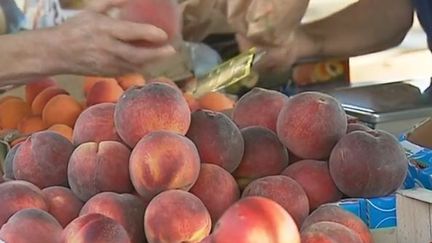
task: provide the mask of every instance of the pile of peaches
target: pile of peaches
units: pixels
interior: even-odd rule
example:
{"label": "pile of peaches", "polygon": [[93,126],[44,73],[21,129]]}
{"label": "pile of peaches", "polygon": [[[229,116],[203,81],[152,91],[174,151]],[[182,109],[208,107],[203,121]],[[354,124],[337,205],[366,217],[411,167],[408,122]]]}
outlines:
{"label": "pile of peaches", "polygon": [[346,197],[375,197],[389,195],[399,188],[406,176],[408,161],[396,138],[386,132],[371,129],[349,118],[337,100],[323,93],[307,92],[290,97],[275,91],[255,88],[236,101],[221,93],[214,92],[198,98],[184,92],[167,78],[158,78],[146,81],[141,75],[135,74],[117,78],[87,77],[83,89],[86,99],[82,101],[76,99],[50,78],[27,84],[25,99],[8,96],[0,99],[0,125],[3,134],[14,131],[21,135],[14,140],[3,165],[3,180],[0,186],[0,240],[8,242],[139,243],[145,242],[154,243],[198,242],[215,243],[298,243],[322,242],[369,243],[373,241],[370,231],[360,218],[332,204]]}

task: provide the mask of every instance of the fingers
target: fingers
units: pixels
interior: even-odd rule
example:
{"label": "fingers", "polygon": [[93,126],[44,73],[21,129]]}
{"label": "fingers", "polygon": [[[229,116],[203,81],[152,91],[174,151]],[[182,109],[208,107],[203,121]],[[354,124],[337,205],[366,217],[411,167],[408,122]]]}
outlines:
{"label": "fingers", "polygon": [[87,4],[87,10],[93,11],[99,13],[105,13],[112,9],[112,8],[121,6],[121,5],[125,4],[128,0],[89,0]]}
{"label": "fingers", "polygon": [[114,20],[104,27],[113,37],[117,39],[125,42],[140,41],[146,41],[152,43],[161,44],[167,42],[168,38],[167,34],[162,30],[152,25],[131,22],[118,20]]}
{"label": "fingers", "polygon": [[166,57],[174,55],[176,51],[172,46],[168,45],[157,47],[139,47],[118,41],[113,44],[113,50],[117,56],[127,61],[136,65],[143,65],[152,61]]}

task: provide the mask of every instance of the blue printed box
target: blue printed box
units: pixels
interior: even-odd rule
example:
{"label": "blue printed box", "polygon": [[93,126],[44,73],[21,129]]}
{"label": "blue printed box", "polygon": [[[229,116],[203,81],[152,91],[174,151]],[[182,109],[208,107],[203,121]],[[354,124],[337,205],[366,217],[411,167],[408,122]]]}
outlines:
{"label": "blue printed box", "polygon": [[371,229],[375,229],[390,228],[396,227],[397,223],[396,214],[396,197],[393,195],[390,196],[377,198],[367,199],[362,198],[356,199],[348,199],[342,200],[337,203],[338,206],[354,214],[363,220],[367,226]]}
{"label": "blue printed box", "polygon": [[407,189],[418,187],[426,188],[427,189],[432,190],[432,150],[417,145],[407,140],[406,134],[400,137],[402,147],[405,149],[409,161],[408,172],[405,182],[404,180],[404,187]]}

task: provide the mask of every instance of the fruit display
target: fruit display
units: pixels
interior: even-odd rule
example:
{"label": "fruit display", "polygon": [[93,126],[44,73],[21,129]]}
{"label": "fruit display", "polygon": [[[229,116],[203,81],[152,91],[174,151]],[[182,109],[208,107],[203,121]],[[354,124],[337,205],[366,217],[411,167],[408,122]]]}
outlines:
{"label": "fruit display", "polygon": [[0,134],[12,145],[1,168],[4,173],[0,185],[0,240],[8,242],[37,242],[172,243],[188,242],[195,243],[280,243],[337,242],[372,243],[371,232],[361,219],[331,203],[347,197],[365,197],[386,196],[396,191],[405,179],[408,161],[397,140],[387,133],[365,127],[346,115],[340,103],[330,96],[316,92],[307,92],[289,97],[275,91],[254,88],[237,101],[221,92],[214,92],[198,98],[186,93],[172,81],[163,77],[147,80],[137,73],[115,78],[86,77],[82,88],[85,100],[77,100],[50,78],[26,85],[26,99],[8,96],[0,100]]}

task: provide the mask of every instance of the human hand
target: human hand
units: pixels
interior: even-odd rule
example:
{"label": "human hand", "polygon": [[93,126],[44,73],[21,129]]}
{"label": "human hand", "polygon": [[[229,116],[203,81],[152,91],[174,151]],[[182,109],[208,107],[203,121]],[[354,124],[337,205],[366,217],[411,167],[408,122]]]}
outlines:
{"label": "human hand", "polygon": [[[65,73],[85,75],[92,75],[111,76],[134,72],[141,70],[143,66],[164,57],[174,54],[175,50],[168,42],[167,34],[162,30],[152,25],[136,23],[121,20],[117,20],[106,15],[108,11],[123,4],[127,0],[94,0],[89,2],[88,8],[76,16],[68,20],[62,25],[46,30],[46,38],[49,38],[49,42],[54,44],[51,48],[53,49],[52,54],[48,56],[52,68],[51,72],[55,74]],[[137,45],[132,43],[145,43],[145,45]]]}

